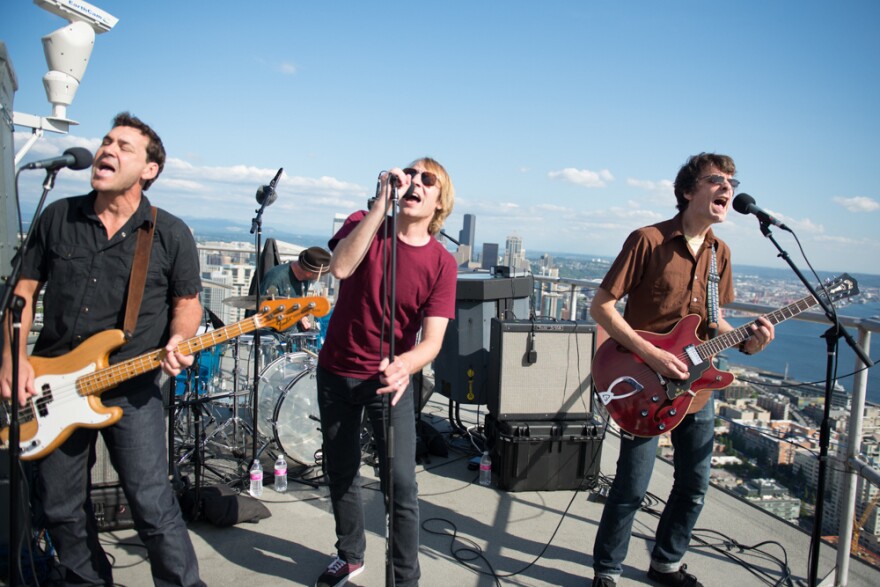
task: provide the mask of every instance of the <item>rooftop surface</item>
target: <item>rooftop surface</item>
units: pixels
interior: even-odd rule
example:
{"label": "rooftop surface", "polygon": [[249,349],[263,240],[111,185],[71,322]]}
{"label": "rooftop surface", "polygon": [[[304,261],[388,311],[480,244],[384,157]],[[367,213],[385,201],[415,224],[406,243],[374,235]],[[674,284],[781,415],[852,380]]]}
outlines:
{"label": "rooftop surface", "polygon": [[[603,505],[597,490],[511,491],[478,485],[478,473],[468,468],[468,461],[477,454],[466,438],[453,434],[448,419],[448,399],[435,393],[423,409],[423,419],[445,435],[449,449],[449,457],[432,456],[417,466],[421,508],[421,585],[455,585],[459,587],[502,585],[539,586],[583,586],[591,584],[591,548]],[[261,499],[272,515],[258,522],[220,528],[202,520],[188,523],[204,580],[209,585],[312,585],[334,555],[334,525],[327,487],[291,477],[289,491],[280,495],[267,486]],[[705,585],[807,585],[809,534],[716,488],[711,488],[685,563]],[[621,585],[652,585],[645,576],[658,512],[672,484],[672,466],[658,459],[645,509],[637,515]],[[365,464],[361,469],[367,520],[366,570],[348,585],[372,586],[385,584],[384,506],[373,467]],[[145,553],[132,529],[101,533],[108,554],[113,557],[116,583],[127,586],[151,585]],[[880,584],[880,571],[853,559],[849,573],[849,586],[875,586]],[[619,439],[609,432],[601,444],[601,476],[613,476]],[[819,567],[820,579],[832,574],[823,584],[832,585],[835,549],[823,543]],[[477,406],[460,406],[460,422],[471,427],[483,422]],[[271,470],[271,456],[263,458],[266,470]],[[207,460],[217,468],[219,460]]]}

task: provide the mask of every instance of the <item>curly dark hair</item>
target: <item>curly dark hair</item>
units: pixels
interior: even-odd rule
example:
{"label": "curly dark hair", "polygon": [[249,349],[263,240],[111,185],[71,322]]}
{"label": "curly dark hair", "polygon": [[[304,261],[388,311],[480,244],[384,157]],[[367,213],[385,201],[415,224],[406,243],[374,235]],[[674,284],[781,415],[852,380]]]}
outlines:
{"label": "curly dark hair", "polygon": [[703,152],[697,155],[691,156],[680,169],[676,177],[674,185],[674,191],[677,201],[677,209],[682,212],[687,208],[689,201],[683,196],[693,190],[697,181],[702,175],[705,168],[714,166],[721,172],[734,176],[736,172],[736,167],[732,158],[726,155]]}
{"label": "curly dark hair", "polygon": [[122,126],[135,128],[145,135],[149,140],[146,150],[147,157],[147,161],[158,163],[158,172],[154,178],[145,182],[142,189],[146,191],[158,177],[163,170],[166,158],[166,152],[161,139],[155,131],[148,125],[138,118],[132,115],[128,112],[121,112],[114,117],[113,122],[113,128]]}

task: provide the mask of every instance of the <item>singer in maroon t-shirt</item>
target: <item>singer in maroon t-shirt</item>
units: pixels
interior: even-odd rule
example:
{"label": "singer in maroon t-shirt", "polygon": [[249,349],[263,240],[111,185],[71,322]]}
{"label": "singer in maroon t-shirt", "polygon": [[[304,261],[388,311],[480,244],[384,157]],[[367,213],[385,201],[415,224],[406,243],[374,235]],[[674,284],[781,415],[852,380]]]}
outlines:
{"label": "singer in maroon t-shirt", "polygon": [[[405,169],[396,168],[380,176],[379,195],[369,211],[354,212],[328,244],[333,253],[329,271],[340,280],[339,292],[318,362],[317,378],[325,468],[328,478],[337,532],[337,555],[318,580],[317,585],[339,585],[363,571],[366,544],[358,474],[361,458],[360,434],[364,410],[371,419],[383,480],[386,472],[385,424],[382,420],[384,394],[391,394],[389,413],[394,430],[391,474],[394,490],[393,557],[395,584],[399,587],[419,584],[419,518],[415,462],[415,407],[410,378],[438,355],[448,322],[454,316],[457,267],[453,256],[435,239],[454,204],[454,187],[445,169],[435,160],[424,157]],[[391,284],[392,222],[388,214],[392,205],[391,181],[399,182],[396,283]],[[395,287],[394,358],[389,362],[390,320],[390,288]]]}

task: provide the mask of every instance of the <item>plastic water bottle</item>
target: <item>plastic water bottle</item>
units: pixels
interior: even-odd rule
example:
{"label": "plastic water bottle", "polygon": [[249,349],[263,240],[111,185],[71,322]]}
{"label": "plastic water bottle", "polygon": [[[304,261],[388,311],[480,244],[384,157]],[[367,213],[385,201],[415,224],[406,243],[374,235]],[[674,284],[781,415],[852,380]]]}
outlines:
{"label": "plastic water bottle", "polygon": [[281,493],[286,492],[288,487],[287,468],[287,464],[283,454],[279,454],[274,466],[274,488],[276,492]]}
{"label": "plastic water bottle", "polygon": [[250,495],[257,498],[261,497],[263,489],[263,472],[262,467],[258,459],[255,459],[250,469],[250,487],[249,491]]}
{"label": "plastic water bottle", "polygon": [[490,486],[492,479],[492,462],[488,451],[485,450],[480,460],[479,469],[479,484],[485,486]]}

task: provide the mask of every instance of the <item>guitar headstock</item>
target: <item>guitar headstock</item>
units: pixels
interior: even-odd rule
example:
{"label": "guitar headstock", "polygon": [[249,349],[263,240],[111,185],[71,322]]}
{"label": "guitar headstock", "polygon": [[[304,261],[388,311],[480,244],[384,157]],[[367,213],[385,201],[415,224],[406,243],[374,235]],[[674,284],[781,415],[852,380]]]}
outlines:
{"label": "guitar headstock", "polygon": [[856,279],[845,273],[827,280],[818,288],[821,293],[825,293],[829,302],[833,302],[860,294]]}
{"label": "guitar headstock", "polygon": [[271,328],[280,332],[288,329],[306,315],[321,317],[329,313],[330,307],[329,301],[325,298],[316,296],[306,297],[265,300],[260,304],[260,312],[254,318],[257,328]]}

